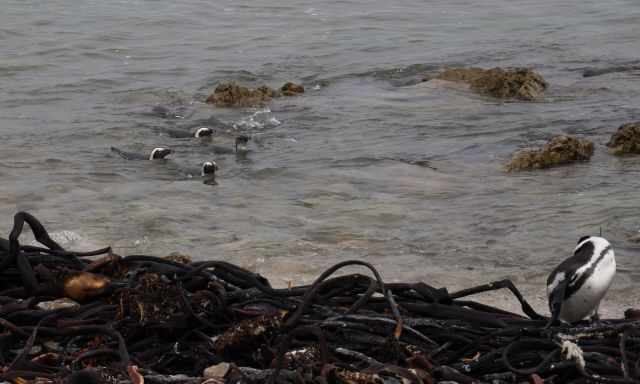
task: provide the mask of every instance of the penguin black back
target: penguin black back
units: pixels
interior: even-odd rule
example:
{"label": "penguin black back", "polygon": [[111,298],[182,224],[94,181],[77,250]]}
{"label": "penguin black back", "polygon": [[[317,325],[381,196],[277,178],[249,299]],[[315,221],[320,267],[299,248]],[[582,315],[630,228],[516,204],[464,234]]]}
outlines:
{"label": "penguin black back", "polygon": [[127,160],[154,160],[163,159],[174,152],[170,148],[160,147],[155,148],[151,151],[149,155],[139,153],[124,151],[120,149],[115,147],[110,147],[111,151],[117,154],[123,158]]}

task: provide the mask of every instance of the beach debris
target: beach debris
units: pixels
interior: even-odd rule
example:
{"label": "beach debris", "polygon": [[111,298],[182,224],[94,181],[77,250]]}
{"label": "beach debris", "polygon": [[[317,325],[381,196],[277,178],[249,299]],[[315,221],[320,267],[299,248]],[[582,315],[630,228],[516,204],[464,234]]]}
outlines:
{"label": "beach debris", "polygon": [[640,122],[626,123],[619,127],[617,131],[612,135],[608,143],[606,144],[612,154],[616,155],[633,154],[640,154]]}
{"label": "beach debris", "polygon": [[208,379],[215,378],[224,378],[227,373],[230,370],[231,366],[228,362],[223,362],[218,364],[206,368],[203,373],[203,377]]}
{"label": "beach debris", "polygon": [[69,274],[63,278],[63,289],[66,296],[72,299],[80,302],[93,297],[103,294],[109,289],[111,283],[110,279],[104,276],[82,271]]}
{"label": "beach debris", "polygon": [[80,304],[68,298],[61,298],[56,300],[39,302],[36,306],[37,308],[48,311],[51,310],[67,308],[75,308],[80,306]]}
{"label": "beach debris", "polygon": [[[265,383],[538,383],[557,384],[575,382],[635,383],[640,379],[637,363],[640,346],[640,326],[637,308],[626,311],[624,319],[547,326],[549,319],[535,312],[510,280],[502,280],[454,292],[423,283],[385,283],[376,268],[361,260],[346,260],[330,267],[311,284],[274,289],[265,277],[222,260],[177,260],[145,255],[117,256],[108,248],[87,252],[67,251],[50,238],[43,225],[29,213],[18,212],[8,239],[0,238],[0,325],[3,331],[0,346],[0,382],[85,384],[90,383],[180,384]],[[98,295],[84,295],[80,302],[70,302],[61,286],[69,275],[89,281],[108,281],[109,288]],[[512,293],[525,315],[513,313],[469,299],[471,295],[504,289]],[[41,246],[20,244],[19,239],[26,222]],[[344,268],[357,267],[369,273],[342,274]]]}
{"label": "beach debris", "polygon": [[511,160],[506,166],[507,172],[525,170],[542,169],[564,164],[567,164],[579,161],[585,161],[590,159],[594,151],[594,147],[593,143],[585,139],[580,139],[564,135],[558,135],[550,139],[543,147],[535,149],[524,149],[516,152]]}
{"label": "beach debris", "polygon": [[548,85],[542,76],[531,69],[525,68],[511,68],[507,69],[497,68],[490,69],[472,68],[447,68],[432,79],[466,83],[472,91],[498,98],[506,99],[513,98],[530,101],[536,100],[541,98]]}

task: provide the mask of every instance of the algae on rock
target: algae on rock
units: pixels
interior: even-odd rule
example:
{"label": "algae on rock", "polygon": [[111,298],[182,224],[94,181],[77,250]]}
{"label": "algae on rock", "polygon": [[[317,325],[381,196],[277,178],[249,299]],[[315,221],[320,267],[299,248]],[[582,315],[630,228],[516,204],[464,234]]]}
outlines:
{"label": "algae on rock", "polygon": [[618,129],[611,137],[610,141],[606,144],[614,155],[635,154],[640,154],[640,122],[635,122],[622,125]]}
{"label": "algae on rock", "polygon": [[531,69],[523,68],[505,69],[499,68],[495,68],[487,70],[479,68],[451,68],[443,70],[435,79],[457,82],[469,83],[471,89],[479,93],[488,95],[499,98],[516,98],[529,101],[541,98],[548,85],[542,76]]}
{"label": "algae on rock", "polygon": [[558,165],[567,164],[579,161],[585,161],[590,159],[594,151],[594,147],[593,143],[585,139],[578,139],[573,137],[562,135],[552,137],[542,148],[534,149],[525,149],[517,152],[506,166],[508,172],[514,171],[549,168]]}
{"label": "algae on rock", "polygon": [[285,83],[280,90],[273,89],[265,85],[260,86],[255,89],[251,89],[240,85],[235,82],[223,82],[218,85],[213,92],[206,100],[207,103],[213,104],[219,107],[258,107],[263,106],[274,98],[285,96],[293,96],[304,93],[304,86],[290,82]]}
{"label": "algae on rock", "polygon": [[290,82],[287,82],[281,87],[281,91],[283,96],[294,96],[305,92],[304,86]]}
{"label": "algae on rock", "polygon": [[214,93],[207,98],[205,102],[214,104],[220,107],[250,107],[261,106],[272,99],[276,95],[276,91],[266,86],[262,86],[255,89],[250,89],[233,82],[225,82],[220,84],[215,88]]}

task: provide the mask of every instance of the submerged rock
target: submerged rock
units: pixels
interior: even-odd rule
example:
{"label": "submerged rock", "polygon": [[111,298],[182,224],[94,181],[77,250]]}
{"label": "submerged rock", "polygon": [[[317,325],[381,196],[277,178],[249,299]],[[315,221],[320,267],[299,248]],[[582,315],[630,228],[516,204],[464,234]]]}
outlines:
{"label": "submerged rock", "polygon": [[233,82],[226,82],[218,85],[214,91],[214,93],[207,98],[206,102],[221,107],[248,107],[261,106],[272,99],[273,97],[277,97],[277,91],[274,90],[266,86],[262,86],[255,89],[250,89]]}
{"label": "submerged rock", "polygon": [[516,153],[512,159],[505,167],[508,172],[514,171],[549,168],[553,166],[581,161],[589,160],[593,154],[594,150],[594,146],[592,142],[584,139],[579,139],[568,136],[561,135],[551,138],[542,148],[534,149],[525,149]]}
{"label": "submerged rock", "polygon": [[281,91],[283,96],[294,96],[305,92],[304,86],[290,82],[286,82],[281,88]]}
{"label": "submerged rock", "polygon": [[548,85],[542,76],[530,69],[524,68],[505,69],[499,68],[495,68],[487,70],[479,68],[452,68],[444,70],[434,79],[468,83],[471,89],[477,92],[499,98],[516,98],[524,100],[534,100],[538,99],[542,96]]}
{"label": "submerged rock", "polygon": [[610,152],[615,155],[632,154],[640,154],[640,122],[635,122],[622,125],[618,129],[611,137],[610,141],[606,145],[610,148]]}
{"label": "submerged rock", "polygon": [[273,89],[265,85],[252,89],[238,84],[234,82],[225,82],[218,85],[214,91],[206,100],[206,102],[221,107],[257,107],[262,106],[273,99],[283,96],[295,96],[304,93],[304,86],[290,82],[285,83],[280,90]]}

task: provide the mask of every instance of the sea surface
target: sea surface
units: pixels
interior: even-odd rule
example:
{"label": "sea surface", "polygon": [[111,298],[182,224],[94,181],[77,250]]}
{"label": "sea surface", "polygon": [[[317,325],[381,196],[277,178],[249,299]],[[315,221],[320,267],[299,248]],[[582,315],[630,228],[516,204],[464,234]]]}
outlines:
{"label": "sea surface", "polygon": [[[619,270],[609,303],[635,306],[640,282],[640,245],[628,240],[640,231],[640,157],[617,158],[608,154],[604,145],[619,125],[640,119],[640,3],[636,0],[583,1],[463,0],[220,1],[116,0],[3,0],[0,13],[0,235],[8,237],[14,212],[26,210],[38,217],[64,246],[81,251],[111,245],[121,254],[165,255],[176,251],[201,259],[225,259],[266,275],[275,285],[308,282],[333,263],[357,258],[376,265],[388,281],[424,281],[432,285],[459,288],[510,277],[530,300],[543,302],[546,274],[571,253],[580,236],[601,233],[614,244]],[[447,66],[530,67],[541,73],[551,85],[540,102],[502,101],[420,81]],[[589,162],[541,171],[507,174],[502,168],[513,152],[563,133],[593,140],[596,153]],[[219,82],[231,80],[247,85],[279,87],[288,80],[306,87],[304,96],[278,99],[261,108],[221,109],[203,102]],[[183,129],[215,120],[252,137],[248,156],[214,156],[207,142],[167,137],[166,128]],[[142,153],[162,144],[177,151],[168,161],[127,161],[110,153],[111,146]],[[205,185],[197,175],[200,162],[214,159],[220,167],[216,185]],[[616,67],[625,70],[584,78],[584,71]],[[221,145],[231,145],[232,136],[215,138]]]}

